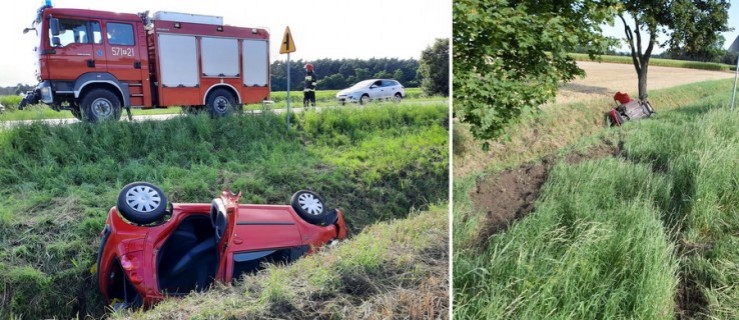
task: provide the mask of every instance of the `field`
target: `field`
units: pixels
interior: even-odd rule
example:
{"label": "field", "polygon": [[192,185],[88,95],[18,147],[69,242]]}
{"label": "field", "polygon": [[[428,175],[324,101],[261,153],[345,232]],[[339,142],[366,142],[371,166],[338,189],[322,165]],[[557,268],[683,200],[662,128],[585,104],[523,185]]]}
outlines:
{"label": "field", "polygon": [[[347,218],[351,239],[295,266],[272,266],[262,273],[245,278],[242,284],[214,292],[234,292],[226,301],[217,293],[194,296],[195,301],[209,300],[212,304],[243,298],[242,304],[256,308],[228,314],[284,318],[295,312],[290,306],[323,302],[343,308],[388,308],[390,313],[413,309],[433,317],[447,313],[446,282],[446,203],[448,195],[448,106],[442,103],[411,104],[328,110],[295,114],[293,130],[285,132],[283,115],[267,114],[212,120],[204,116],[180,117],[171,120],[49,126],[38,122],[0,131],[0,318],[32,319],[45,318],[100,317],[107,311],[92,275],[104,220],[121,187],[132,181],[146,180],[161,186],[172,202],[208,202],[224,188],[243,191],[242,203],[285,204],[298,189],[310,189],[319,193],[329,205],[343,209]],[[394,310],[385,296],[394,292],[416,291],[430,302],[419,304],[410,296]],[[300,265],[327,265],[315,270],[317,277],[286,279],[283,275],[301,273]],[[205,302],[192,305],[187,312],[221,318]],[[296,301],[302,290],[318,290],[323,293]],[[299,309],[310,317],[329,310]],[[368,290],[352,292],[347,289],[363,283]],[[308,279],[314,287],[304,287],[300,279]],[[386,230],[403,230],[402,234],[388,235]],[[252,291],[256,282],[265,291]]]}
{"label": "field", "polygon": [[[712,63],[692,61],[678,60],[654,58],[649,60],[649,68],[655,66],[681,68],[719,71],[728,71],[733,66],[719,63]],[[604,55],[600,57],[600,61],[606,63],[633,64],[631,56],[614,56]],[[573,53],[569,55],[579,61],[591,61],[587,54],[579,54]]]}
{"label": "field", "polygon": [[[0,96],[0,104],[3,104],[8,110],[4,113],[0,113],[0,121],[34,120],[43,119],[60,119],[73,118],[72,114],[68,111],[57,112],[42,104],[27,107],[27,109],[20,111],[16,109],[21,100],[21,96]],[[402,103],[446,103],[446,98],[435,96],[430,97],[425,95],[420,88],[406,88],[406,96]],[[173,107],[143,110],[144,109],[132,108],[132,116],[141,116],[165,114],[182,114],[182,109],[177,106]],[[317,107],[338,106],[335,96],[338,90],[318,90],[316,93]],[[266,107],[269,109],[282,109],[286,108],[287,104],[286,100],[287,92],[281,91],[271,93],[271,99],[275,103]],[[291,91],[291,108],[302,108],[302,101],[303,95],[302,91]],[[266,108],[261,104],[244,105],[244,110],[248,111],[253,110],[260,110]],[[393,102],[374,102],[372,104],[390,104]],[[122,118],[125,119],[126,114],[124,109]]]}
{"label": "field", "polygon": [[[579,61],[577,65],[587,72],[586,77],[561,85],[557,96],[556,103],[570,103],[595,98],[612,97],[615,92],[620,91],[629,93],[633,97],[638,97],[638,84],[635,70],[632,64],[602,63],[587,61]],[[734,74],[729,72],[712,71],[680,68],[663,66],[654,66],[650,64],[648,85],[649,90],[668,88],[683,84],[693,83],[703,81],[733,78]]]}
{"label": "field", "polygon": [[[485,170],[471,169],[454,180],[454,314],[458,319],[676,319],[734,319],[739,317],[739,291],[735,285],[739,280],[737,235],[739,231],[739,177],[736,159],[739,155],[739,117],[726,108],[732,81],[718,80],[653,91],[649,98],[659,113],[649,119],[627,123],[621,128],[608,128],[602,120],[606,98],[575,103],[550,105],[540,114],[530,116],[491,148],[497,156],[489,160]],[[457,158],[463,158],[471,144],[462,127],[455,126],[455,177]]]}

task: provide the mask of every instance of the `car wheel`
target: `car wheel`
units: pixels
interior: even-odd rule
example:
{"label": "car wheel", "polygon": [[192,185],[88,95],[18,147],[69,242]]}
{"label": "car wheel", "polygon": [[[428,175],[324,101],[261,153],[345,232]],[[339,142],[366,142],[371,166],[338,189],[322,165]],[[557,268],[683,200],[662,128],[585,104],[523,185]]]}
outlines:
{"label": "car wheel", "polygon": [[294,194],[291,199],[291,205],[301,218],[312,224],[321,224],[327,215],[327,211],[323,201],[318,195],[310,191],[302,190]]}
{"label": "car wheel", "polygon": [[365,95],[362,95],[359,101],[360,105],[366,105],[369,101],[370,99],[368,95],[367,94],[363,94]]}
{"label": "car wheel", "polygon": [[396,93],[394,96],[393,101],[396,103],[398,103],[402,101],[402,97],[401,93]]}
{"label": "car wheel", "polygon": [[108,120],[113,120],[117,121],[120,119],[122,111],[122,105],[118,96],[109,90],[98,88],[91,91],[84,96],[80,104],[83,113],[86,121],[93,122]]}
{"label": "car wheel", "polygon": [[160,188],[150,183],[144,182],[133,182],[123,187],[119,194],[117,204],[118,210],[124,218],[134,223],[141,224],[148,224],[162,219],[166,213],[167,201],[167,197]]}
{"label": "car wheel", "polygon": [[233,112],[236,108],[236,100],[234,96],[229,91],[225,89],[220,88],[214,90],[208,97],[206,104],[207,109],[211,117],[220,117],[228,115]]}

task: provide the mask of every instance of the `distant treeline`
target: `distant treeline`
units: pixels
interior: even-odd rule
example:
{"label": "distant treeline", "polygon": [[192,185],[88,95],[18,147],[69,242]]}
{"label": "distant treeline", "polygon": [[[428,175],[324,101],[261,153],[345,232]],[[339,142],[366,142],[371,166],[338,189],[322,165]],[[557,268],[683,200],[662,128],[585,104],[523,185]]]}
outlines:
{"label": "distant treeline", "polygon": [[[302,91],[305,72],[303,68],[308,63],[312,63],[319,80],[317,86],[319,90],[335,90],[347,88],[360,81],[373,78],[384,78],[397,80],[406,87],[419,87],[422,79],[417,73],[420,61],[413,59],[381,58],[373,58],[368,60],[352,59],[344,59],[338,60],[325,58],[311,61],[298,60],[290,62],[291,76],[291,90]],[[272,91],[285,91],[287,87],[286,61],[280,60],[271,63],[271,79]],[[0,87],[0,95],[16,95],[34,89],[32,85],[19,84],[15,86]]]}
{"label": "distant treeline", "polygon": [[0,95],[18,95],[26,92],[31,90],[35,87],[34,86],[21,84],[20,83],[15,86],[11,86],[5,87],[0,86]]}
{"label": "distant treeline", "polygon": [[[329,59],[322,59],[310,61],[299,60],[290,62],[291,90],[301,91],[303,87],[303,81],[305,73],[303,69],[305,64],[312,63],[319,80],[317,86],[319,90],[335,90],[347,88],[360,81],[373,78],[384,78],[397,80],[406,87],[419,87],[422,80],[417,73],[420,61],[413,59],[381,58],[373,58],[368,60],[352,59],[343,59],[339,60]],[[286,61],[281,60],[271,63],[271,79],[272,91],[285,91],[287,87],[287,74]]]}

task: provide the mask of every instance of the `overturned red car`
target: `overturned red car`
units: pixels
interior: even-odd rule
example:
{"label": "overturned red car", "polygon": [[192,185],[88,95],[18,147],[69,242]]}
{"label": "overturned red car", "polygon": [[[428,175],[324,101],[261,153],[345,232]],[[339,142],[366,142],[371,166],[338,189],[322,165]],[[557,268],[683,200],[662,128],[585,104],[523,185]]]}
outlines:
{"label": "overturned red car", "polygon": [[615,107],[606,113],[606,117],[611,126],[616,126],[621,127],[624,122],[630,120],[636,120],[650,117],[655,112],[650,102],[646,98],[634,100],[628,94],[619,91],[614,96]]}
{"label": "overturned red car", "polygon": [[302,190],[293,194],[290,205],[270,205],[238,204],[240,195],[225,191],[210,203],[168,203],[166,195],[155,185],[145,182],[135,182],[125,186],[119,194],[117,206],[110,209],[104,229],[97,262],[97,278],[100,289],[107,302],[117,308],[149,306],[168,296],[184,295],[194,290],[205,290],[215,281],[229,283],[243,274],[256,271],[265,263],[288,263],[316,250],[320,247],[346,237],[346,229],[343,215],[338,209],[328,209],[321,198],[313,192]]}

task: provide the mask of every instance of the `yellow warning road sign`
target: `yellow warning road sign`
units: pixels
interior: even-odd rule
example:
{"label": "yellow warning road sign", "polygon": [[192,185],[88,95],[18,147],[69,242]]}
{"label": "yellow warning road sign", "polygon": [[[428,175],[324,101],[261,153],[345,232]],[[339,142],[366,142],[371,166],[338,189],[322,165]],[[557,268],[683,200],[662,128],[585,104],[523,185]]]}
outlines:
{"label": "yellow warning road sign", "polygon": [[291,35],[289,27],[286,27],[284,35],[281,44],[280,53],[282,54],[289,53],[297,51],[296,50],[292,35]]}

